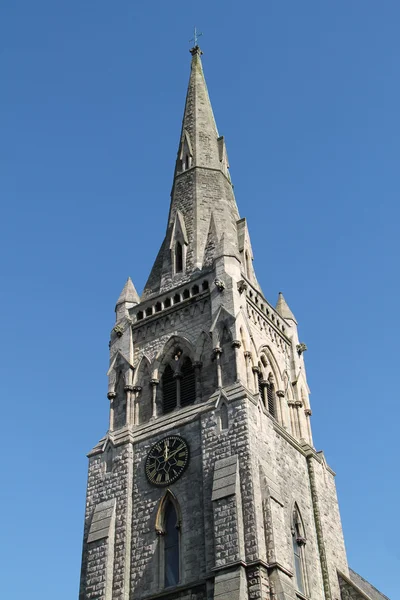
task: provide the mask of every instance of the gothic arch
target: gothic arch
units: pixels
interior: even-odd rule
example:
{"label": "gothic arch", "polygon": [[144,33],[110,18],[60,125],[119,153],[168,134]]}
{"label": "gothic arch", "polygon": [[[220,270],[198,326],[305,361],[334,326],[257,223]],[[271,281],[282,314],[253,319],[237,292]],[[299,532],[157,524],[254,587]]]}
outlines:
{"label": "gothic arch", "polygon": [[133,385],[142,385],[143,383],[143,371],[146,366],[151,374],[151,363],[148,357],[147,357],[144,353],[140,358],[136,366],[133,378]]}
{"label": "gothic arch", "polygon": [[203,362],[211,356],[212,350],[212,341],[210,335],[202,331],[198,338],[196,342],[194,358],[196,362]]}
{"label": "gothic arch", "polygon": [[154,378],[159,379],[167,365],[170,364],[174,371],[176,370],[180,364],[180,360],[176,361],[173,360],[173,352],[179,348],[182,352],[182,356],[189,357],[193,362],[195,354],[195,350],[192,343],[186,338],[182,336],[172,335],[167,341],[158,353],[154,362],[153,375]]}
{"label": "gothic arch", "polygon": [[135,385],[140,386],[141,390],[135,403],[136,415],[135,420],[136,424],[142,424],[148,422],[152,415],[152,392],[150,383],[151,379],[151,364],[147,357],[143,355],[135,372]]}
{"label": "gothic arch", "polygon": [[290,531],[292,538],[294,569],[294,582],[298,591],[303,594],[307,595],[308,589],[308,579],[305,547],[307,539],[302,516],[297,502],[293,502],[290,517],[291,527]]}
{"label": "gothic arch", "polygon": [[182,515],[180,506],[178,501],[176,497],[170,489],[167,489],[163,496],[160,500],[157,509],[155,521],[155,530],[158,535],[164,535],[164,520],[165,508],[170,501],[174,506],[177,517],[177,528],[180,528],[182,523]]}
{"label": "gothic arch", "polygon": [[279,366],[271,349],[269,346],[264,345],[259,349],[258,353],[257,353],[264,368],[263,373],[264,379],[268,379],[271,373],[272,374],[276,388],[277,389],[282,389],[282,377],[281,372]]}

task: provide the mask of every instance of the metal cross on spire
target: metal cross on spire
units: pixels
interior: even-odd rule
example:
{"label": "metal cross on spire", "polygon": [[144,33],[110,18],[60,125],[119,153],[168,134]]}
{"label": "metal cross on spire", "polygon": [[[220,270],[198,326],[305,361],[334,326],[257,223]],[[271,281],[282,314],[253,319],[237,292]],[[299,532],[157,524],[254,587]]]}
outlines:
{"label": "metal cross on spire", "polygon": [[200,33],[197,32],[197,28],[195,26],[194,28],[194,39],[193,37],[190,41],[189,39],[190,44],[192,42],[194,43],[194,47],[197,47],[198,45],[198,38],[202,36],[204,34],[200,32]]}

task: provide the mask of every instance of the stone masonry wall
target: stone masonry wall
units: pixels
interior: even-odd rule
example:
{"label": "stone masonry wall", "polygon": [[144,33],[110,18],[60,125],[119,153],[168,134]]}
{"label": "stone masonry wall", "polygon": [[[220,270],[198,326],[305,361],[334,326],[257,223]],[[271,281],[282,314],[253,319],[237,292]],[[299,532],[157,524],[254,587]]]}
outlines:
{"label": "stone masonry wall", "polygon": [[[257,407],[249,403],[249,410],[253,417],[249,419],[250,425],[251,455],[254,473],[260,468],[267,475],[264,479],[254,477],[255,497],[260,499],[255,502],[257,510],[257,523],[262,524],[264,517],[261,500],[266,491],[262,489],[262,485],[267,485],[270,498],[270,512],[269,516],[271,520],[268,538],[273,544],[271,556],[278,563],[288,571],[294,573],[294,563],[291,532],[293,507],[296,502],[301,512],[307,539],[305,550],[309,588],[312,592],[313,599],[324,600],[323,590],[310,487],[307,466],[307,460],[301,450],[297,449],[276,431],[273,420],[267,414],[261,413],[261,423]],[[261,530],[260,524],[257,531],[261,543],[265,544]],[[264,547],[260,552],[261,556],[265,555]],[[292,583],[294,589],[294,577]]]}
{"label": "stone masonry wall", "polygon": [[176,428],[172,428],[166,433],[155,435],[135,444],[132,529],[131,585],[133,597],[140,597],[158,592],[163,589],[163,575],[160,571],[160,539],[155,529],[157,509],[167,489],[150,485],[146,477],[144,468],[146,456],[153,444],[166,435],[180,434],[188,443],[190,448],[190,459],[188,467],[183,476],[170,486],[170,490],[175,496],[181,510],[181,576],[180,584],[185,585],[203,580],[205,576],[205,561],[203,509],[200,421],[196,420]]}
{"label": "stone masonry wall", "polygon": [[86,506],[82,574],[80,596],[80,600],[99,600],[105,598],[105,585],[95,590],[86,590],[87,578],[98,577],[104,581],[106,553],[105,545],[98,541],[87,544],[87,537],[92,516],[95,508],[98,503],[116,498],[115,541],[111,540],[109,545],[114,545],[114,565],[112,595],[112,600],[127,600],[128,590],[125,585],[130,548],[130,522],[132,507],[131,499],[132,469],[133,464],[132,447],[129,443],[114,449],[113,467],[111,472],[106,473],[104,455],[100,454],[90,457]]}

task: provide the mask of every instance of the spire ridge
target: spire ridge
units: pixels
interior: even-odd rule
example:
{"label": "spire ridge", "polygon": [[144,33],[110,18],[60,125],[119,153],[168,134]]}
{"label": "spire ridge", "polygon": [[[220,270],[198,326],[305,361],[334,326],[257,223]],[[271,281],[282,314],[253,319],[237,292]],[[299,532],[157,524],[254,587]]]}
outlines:
{"label": "spire ridge", "polygon": [[297,324],[297,321],[285,299],[282,293],[283,292],[279,292],[278,300],[276,306],[276,311],[280,314],[282,318],[292,320]]}
{"label": "spire ridge", "polygon": [[117,306],[126,302],[130,303],[135,304],[139,303],[140,301],[138,294],[130,277],[129,276],[118,299],[116,305]]}

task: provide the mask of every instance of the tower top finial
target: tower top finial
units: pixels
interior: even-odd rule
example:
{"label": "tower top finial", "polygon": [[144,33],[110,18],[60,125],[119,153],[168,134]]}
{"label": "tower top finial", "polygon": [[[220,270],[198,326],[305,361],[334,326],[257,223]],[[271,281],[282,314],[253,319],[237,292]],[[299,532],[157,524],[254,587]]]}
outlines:
{"label": "tower top finial", "polygon": [[198,33],[197,29],[198,28],[194,27],[194,37],[188,42],[193,42],[194,46],[190,49],[190,54],[191,52],[192,56],[199,55],[203,54],[198,44],[198,38],[202,36],[203,34],[202,32]]}

